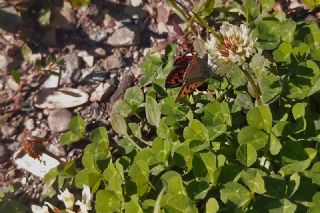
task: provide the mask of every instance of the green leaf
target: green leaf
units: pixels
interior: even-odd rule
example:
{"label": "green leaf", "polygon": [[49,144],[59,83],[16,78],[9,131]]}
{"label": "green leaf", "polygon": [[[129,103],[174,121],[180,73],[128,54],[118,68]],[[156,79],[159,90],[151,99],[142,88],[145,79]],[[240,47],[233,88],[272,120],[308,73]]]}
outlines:
{"label": "green leaf", "polygon": [[263,131],[251,126],[248,126],[241,129],[238,135],[238,140],[239,144],[250,144],[257,150],[262,149],[267,144],[268,140],[268,135],[264,132]]}
{"label": "green leaf", "polygon": [[280,23],[280,33],[281,39],[285,42],[290,43],[292,42],[294,38],[294,34],[296,29],[296,22],[295,22],[291,20],[287,20]]}
{"label": "green leaf", "polygon": [[287,199],[282,199],[277,202],[281,202],[278,204],[279,206],[280,207],[276,208],[271,209],[275,212],[292,213],[296,212],[297,206],[297,205],[291,202]]}
{"label": "green leaf", "polygon": [[13,69],[12,72],[12,76],[16,83],[19,84],[20,83],[20,79],[21,77],[20,73],[17,69]]}
{"label": "green leaf", "polygon": [[279,45],[280,41],[280,21],[274,18],[265,18],[258,23],[257,27],[259,34],[259,42],[262,48],[266,50],[270,50],[274,49]]}
{"label": "green leaf", "polygon": [[271,10],[275,3],[275,1],[273,0],[263,0],[261,1],[260,2],[261,6],[263,11],[268,12]]}
{"label": "green leaf", "polygon": [[161,162],[165,162],[167,159],[170,153],[170,143],[166,142],[165,141],[158,138],[157,138],[153,141],[152,146],[152,150],[154,153],[156,158]]}
{"label": "green leaf", "polygon": [[308,213],[318,213],[320,208],[320,192],[316,192],[318,193],[315,193],[313,197],[311,206],[308,210]]}
{"label": "green leaf", "polygon": [[199,178],[201,180],[207,181],[207,182],[215,184],[217,183],[220,172],[215,172],[217,168],[216,164],[217,164],[215,153],[207,152],[205,153],[199,153],[195,154],[192,163],[194,176]]}
{"label": "green leaf", "polygon": [[149,123],[154,126],[159,127],[161,116],[160,108],[156,100],[152,97],[148,95],[146,99],[146,104],[145,109],[146,117]]}
{"label": "green leaf", "polygon": [[313,9],[319,6],[320,5],[320,1],[318,0],[302,0],[303,3],[307,5]]}
{"label": "green leaf", "polygon": [[60,136],[60,143],[63,145],[67,145],[71,144],[80,140],[82,138],[78,135],[73,133],[74,132],[68,131],[64,133]]}
{"label": "green leaf", "polygon": [[117,212],[121,212],[121,201],[113,191],[107,190],[99,190],[96,194],[95,209],[97,213],[104,213]]}
{"label": "green leaf", "polygon": [[273,55],[275,61],[278,62],[283,62],[290,63],[291,61],[291,60],[290,56],[293,50],[291,44],[283,42],[280,45],[277,49],[273,51],[272,55]]}
{"label": "green leaf", "polygon": [[78,188],[82,188],[84,184],[85,185],[89,186],[91,188],[96,185],[99,184],[100,184],[100,174],[97,172],[93,172],[87,169],[83,169],[78,172],[75,177],[75,186]]}
{"label": "green leaf", "polygon": [[141,139],[142,139],[141,129],[139,128],[141,128],[139,124],[135,123],[128,123],[129,128],[131,132],[136,138]]}
{"label": "green leaf", "polygon": [[320,185],[320,162],[315,162],[317,163],[314,163],[310,171],[310,173],[312,181],[318,185]]}
{"label": "green leaf", "polygon": [[271,154],[273,155],[277,155],[280,151],[282,147],[282,146],[278,138],[277,139],[277,135],[276,137],[272,131],[269,135],[270,139],[270,147],[269,149]]}
{"label": "green leaf", "polygon": [[206,128],[201,122],[195,119],[193,119],[189,124],[189,126],[184,129],[183,135],[185,139],[189,139],[202,140],[208,142],[209,140],[208,130]]}
{"label": "green leaf", "polygon": [[260,194],[264,194],[266,192],[265,185],[263,178],[266,174],[260,170],[256,169],[248,169],[247,171],[243,171],[241,174],[241,179],[242,181],[251,191],[252,192]]}
{"label": "green leaf", "polygon": [[280,83],[280,79],[279,76],[276,75],[269,71],[262,71],[259,73],[258,82],[262,95],[262,101],[267,104],[275,101],[279,98],[282,88]]}
{"label": "green leaf", "polygon": [[143,213],[143,211],[139,203],[139,199],[137,195],[133,195],[132,197],[131,195],[130,201],[126,203],[125,204],[124,206],[125,212],[139,213]]}
{"label": "green leaf", "polygon": [[257,107],[250,110],[247,114],[247,120],[249,125],[256,128],[260,129],[264,129],[266,132],[270,132],[270,131],[272,127],[272,115],[270,109],[267,105],[261,105]]}
{"label": "green leaf", "polygon": [[303,118],[305,115],[305,109],[307,105],[306,103],[298,103],[294,105],[292,109],[292,113],[294,117],[295,121],[296,120],[299,118]]}
{"label": "green leaf", "polygon": [[260,12],[259,10],[260,10],[259,6],[256,1],[252,0],[245,0],[242,5],[242,9],[245,13],[246,15],[247,21],[251,20],[251,17],[254,18],[258,16]]}
{"label": "green leaf", "polygon": [[[115,193],[118,197],[122,197],[123,192],[122,191],[123,175],[124,177],[123,170],[120,169],[118,170],[113,163],[109,163],[108,167],[104,170],[103,175],[104,178],[107,182],[106,188],[105,189],[109,190]],[[118,165],[118,168],[122,166]]]}
{"label": "green leaf", "polygon": [[[207,16],[211,15],[214,9],[215,4],[215,0],[204,0],[199,3],[193,8],[193,12],[197,14],[202,18],[206,18]],[[199,55],[200,57],[202,56],[200,55]]]}
{"label": "green leaf", "polygon": [[246,166],[249,167],[257,160],[257,153],[255,149],[252,145],[247,143],[248,144],[243,144],[238,147],[236,153],[237,158],[240,162],[241,163]]}
{"label": "green leaf", "polygon": [[139,87],[135,86],[134,87],[128,88],[125,93],[123,99],[131,106],[137,106],[144,102],[144,95],[142,91]]}
{"label": "green leaf", "polygon": [[129,171],[128,173],[132,180],[136,183],[137,187],[137,192],[139,196],[143,196],[147,191],[149,188],[149,168],[147,162],[142,160],[136,160],[138,161],[134,161],[134,162],[129,169]]}
{"label": "green leaf", "polygon": [[82,136],[85,134],[86,128],[85,130],[86,126],[85,121],[83,119],[80,115],[76,115],[78,116],[73,117],[70,122],[69,124],[69,128],[71,132],[77,135]]}
{"label": "green leaf", "polygon": [[229,182],[225,184],[223,189],[220,190],[221,196],[221,200],[225,203],[227,203],[229,201],[233,203],[238,207],[246,206],[250,202],[253,197],[252,193],[245,188],[245,187],[240,184],[233,182]]}
{"label": "green leaf", "polygon": [[112,127],[118,134],[123,135],[127,135],[127,127],[125,119],[119,114],[117,113],[112,113],[110,116],[110,122],[112,126]]}
{"label": "green leaf", "polygon": [[105,150],[103,151],[108,151],[109,143],[108,135],[107,130],[103,127],[97,127],[91,134],[91,141],[96,144],[100,146]]}
{"label": "green leaf", "polygon": [[216,199],[214,198],[209,198],[206,204],[205,213],[214,213],[218,212],[219,209],[219,205]]}
{"label": "green leaf", "polygon": [[90,0],[71,0],[71,2],[70,2],[73,8],[77,8],[84,5],[88,4],[92,1]]}
{"label": "green leaf", "polygon": [[131,108],[126,101],[121,99],[121,100],[116,101],[112,107],[112,112],[118,113],[119,114],[124,117],[128,117],[132,111]]}
{"label": "green leaf", "polygon": [[173,195],[167,195],[162,199],[166,201],[162,204],[162,205],[165,211],[165,212],[176,213],[198,213],[198,210],[196,206],[186,195],[180,194],[177,194]]}
{"label": "green leaf", "polygon": [[232,125],[230,110],[227,103],[226,102],[220,103],[216,101],[212,102],[211,102],[204,107],[203,112],[204,112],[203,121],[206,125],[211,126],[215,126],[223,124],[226,124],[230,126]]}
{"label": "green leaf", "polygon": [[190,149],[189,146],[190,140],[188,140],[181,144],[176,145],[176,147],[173,154],[173,164],[177,166],[183,168],[187,167],[188,172],[189,171],[192,169],[192,164],[193,154]]}
{"label": "green leaf", "polygon": [[143,72],[142,79],[141,77],[140,83],[144,86],[151,83],[156,79],[159,72],[161,71],[163,63],[159,54],[152,54],[148,53],[144,58],[143,62],[140,65],[141,68]]}
{"label": "green leaf", "polygon": [[192,181],[187,184],[186,189],[189,197],[193,200],[203,200],[207,195],[210,189],[210,187],[209,183],[201,181],[194,179]]}

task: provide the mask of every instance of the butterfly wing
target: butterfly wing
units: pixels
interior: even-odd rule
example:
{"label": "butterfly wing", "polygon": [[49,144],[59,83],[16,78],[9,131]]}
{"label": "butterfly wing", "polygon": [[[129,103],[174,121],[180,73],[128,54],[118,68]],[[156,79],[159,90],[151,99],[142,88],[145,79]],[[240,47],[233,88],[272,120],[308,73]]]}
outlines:
{"label": "butterfly wing", "polygon": [[188,68],[188,67],[193,60],[194,57],[192,56],[182,56],[184,57],[180,57],[174,61],[174,67],[173,71],[171,71],[167,77],[165,83],[165,87],[168,88],[172,88],[181,86],[184,82],[184,78],[186,71]]}
{"label": "butterfly wing", "polygon": [[177,102],[179,100],[190,93],[200,86],[206,81],[204,80],[200,80],[189,84],[185,83],[183,85],[176,99]]}
{"label": "butterfly wing", "polygon": [[200,58],[195,56],[187,70],[184,77],[184,82],[187,84],[191,84],[195,82],[206,80],[211,76],[212,72],[211,68],[208,65],[206,61]]}

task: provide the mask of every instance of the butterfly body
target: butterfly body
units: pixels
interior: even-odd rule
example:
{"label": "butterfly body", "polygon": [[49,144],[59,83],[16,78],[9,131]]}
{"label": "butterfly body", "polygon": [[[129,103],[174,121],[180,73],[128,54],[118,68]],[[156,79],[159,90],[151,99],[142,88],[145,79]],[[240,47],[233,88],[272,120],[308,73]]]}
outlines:
{"label": "butterfly body", "polygon": [[172,72],[167,76],[165,83],[165,88],[172,88],[182,86],[176,100],[179,100],[190,93],[201,85],[211,76],[212,72],[211,68],[208,65],[206,61],[196,56],[183,56],[175,60],[174,64],[174,68]]}

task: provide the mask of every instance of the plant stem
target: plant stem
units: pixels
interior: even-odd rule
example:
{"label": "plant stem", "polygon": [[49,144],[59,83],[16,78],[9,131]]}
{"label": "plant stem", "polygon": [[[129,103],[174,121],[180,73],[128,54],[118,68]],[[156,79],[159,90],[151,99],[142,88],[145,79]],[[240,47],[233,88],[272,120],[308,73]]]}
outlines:
{"label": "plant stem", "polygon": [[259,88],[258,85],[256,85],[251,75],[244,69],[240,68],[243,73],[245,74],[251,85],[253,89],[255,97],[257,101],[258,105],[262,105],[261,98],[261,93]]}

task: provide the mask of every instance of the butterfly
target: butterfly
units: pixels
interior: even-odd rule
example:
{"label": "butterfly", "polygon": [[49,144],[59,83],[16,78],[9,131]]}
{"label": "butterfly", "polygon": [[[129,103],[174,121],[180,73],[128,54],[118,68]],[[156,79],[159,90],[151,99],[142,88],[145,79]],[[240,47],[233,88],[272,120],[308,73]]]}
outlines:
{"label": "butterfly", "polygon": [[172,88],[182,86],[176,100],[177,101],[190,93],[201,85],[210,77],[212,72],[206,61],[194,55],[195,56],[184,56],[177,58],[174,62],[174,69],[169,74],[166,79],[165,84],[165,88]]}

